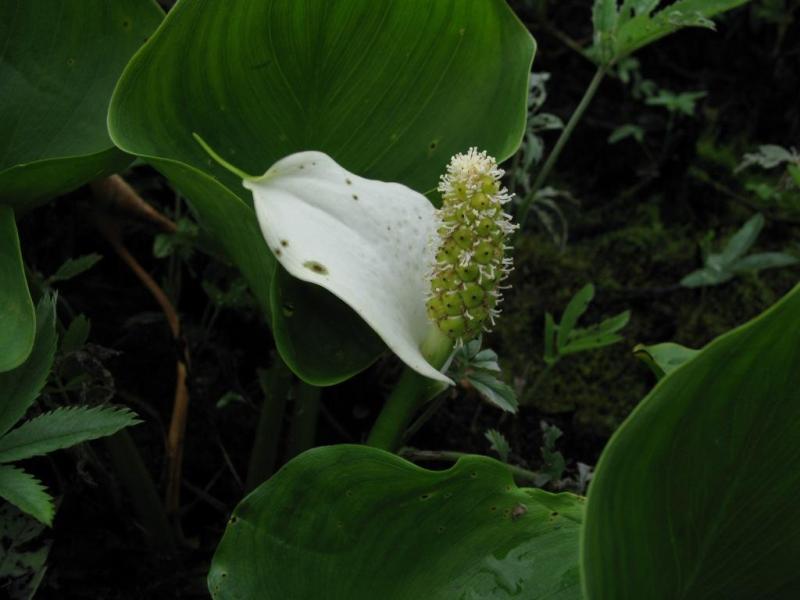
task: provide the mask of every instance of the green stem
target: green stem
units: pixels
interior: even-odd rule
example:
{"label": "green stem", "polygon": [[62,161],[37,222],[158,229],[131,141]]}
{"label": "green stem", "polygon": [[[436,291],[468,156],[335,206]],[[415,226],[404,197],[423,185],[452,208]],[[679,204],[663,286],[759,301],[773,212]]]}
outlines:
{"label": "green stem", "polygon": [[[455,462],[463,457],[470,456],[474,456],[474,454],[452,451],[431,451],[419,450],[412,448],[403,448],[399,453],[399,455],[410,460],[422,462],[427,461],[436,461]],[[539,473],[517,466],[506,463],[503,463],[517,480],[521,481],[534,482],[540,477]]]}
{"label": "green stem", "polygon": [[521,203],[518,220],[519,231],[523,230],[533,201],[537,193],[541,188],[555,165],[563,149],[592,100],[600,84],[607,72],[607,66],[599,66],[584,94],[579,104],[574,111],[539,173],[530,191]]}
{"label": "green stem", "polygon": [[285,411],[286,403],[291,385],[292,374],[280,357],[276,357],[275,361],[269,369],[259,373],[260,384],[264,396],[248,466],[245,488],[247,492],[251,491],[271,476],[274,471],[277,460],[280,436]]}
{"label": "green stem", "polygon": [[[401,445],[405,433],[413,418],[425,403],[443,391],[443,384],[425,377],[410,368],[406,367],[383,407],[367,439],[367,445],[394,452]],[[445,364],[452,350],[452,341],[437,330],[432,330],[431,334],[423,345],[423,354],[431,365],[439,369]]]}
{"label": "green stem", "polygon": [[286,461],[313,447],[315,441],[320,405],[321,388],[302,382],[297,385],[293,417],[287,441],[286,454]]}
{"label": "green stem", "polygon": [[154,482],[142,459],[132,438],[125,429],[103,439],[116,473],[125,489],[145,533],[149,544],[165,554],[175,554],[176,544],[172,528]]}

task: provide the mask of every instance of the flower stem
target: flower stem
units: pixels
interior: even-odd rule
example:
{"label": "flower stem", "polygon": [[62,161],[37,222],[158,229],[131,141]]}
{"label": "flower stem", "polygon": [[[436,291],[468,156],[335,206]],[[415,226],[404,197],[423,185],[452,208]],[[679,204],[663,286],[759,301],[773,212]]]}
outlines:
{"label": "flower stem", "polygon": [[292,379],[292,374],[281,358],[276,356],[275,361],[268,370],[258,373],[264,397],[250,457],[245,487],[247,492],[251,491],[271,476],[275,468],[283,419]]}
{"label": "flower stem", "polygon": [[522,231],[526,222],[531,206],[536,195],[543,185],[556,163],[563,149],[592,100],[600,84],[607,72],[607,66],[599,66],[596,71],[579,104],[574,111],[543,166],[539,172],[530,191],[521,203],[518,218],[519,228],[518,232]]}
{"label": "flower stem", "polygon": [[[406,430],[415,415],[424,404],[446,389],[443,383],[426,378],[410,368],[406,367],[382,409],[367,439],[367,445],[391,451],[396,450],[402,443]],[[432,331],[422,348],[423,353],[430,364],[439,370],[444,366],[452,351],[452,341],[433,327]]]}
{"label": "flower stem", "polygon": [[287,440],[286,457],[287,461],[312,447],[315,442],[320,405],[321,388],[304,382],[299,382],[295,390],[294,412]]}

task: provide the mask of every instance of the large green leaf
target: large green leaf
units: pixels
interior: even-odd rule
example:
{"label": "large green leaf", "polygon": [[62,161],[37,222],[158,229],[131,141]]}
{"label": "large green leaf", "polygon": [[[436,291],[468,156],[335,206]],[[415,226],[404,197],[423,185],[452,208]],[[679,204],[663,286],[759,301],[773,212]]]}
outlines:
{"label": "large green leaf", "polygon": [[328,600],[493,600],[580,599],[577,557],[582,508],[580,497],[515,487],[507,466],[487,457],[467,456],[447,471],[429,471],[381,450],[362,446],[329,446],[308,451],[286,465],[277,475],[254,491],[236,509],[212,563],[208,584],[215,600],[248,599],[272,600],[324,598]]}
{"label": "large green leaf", "polygon": [[[524,134],[528,76],[535,44],[503,0],[415,0],[330,2],[326,0],[199,0],[177,4],[154,36],[125,70],[110,105],[109,126],[112,138],[123,150],[146,158],[186,192],[203,225],[217,237],[266,307],[275,263],[255,223],[250,196],[239,179],[213,161],[191,135],[197,133],[224,158],[246,172],[260,174],[280,158],[299,150],[322,150],[350,171],[365,177],[402,182],[422,192],[433,188],[451,155],[476,144],[501,159],[512,155]],[[333,300],[309,300],[293,314],[295,323],[316,321],[321,327],[309,338],[275,338],[282,356],[305,379],[336,381],[362,368],[370,359],[354,340],[369,337],[365,324],[346,311],[333,328],[329,316],[304,313],[325,313]],[[328,361],[329,348],[337,343],[342,360]],[[272,315],[282,321],[283,313],[273,308]],[[276,331],[293,327],[275,322]],[[356,332],[342,338],[341,330]]]}
{"label": "large green leaf", "polygon": [[800,512],[797,508],[800,479],[800,392],[800,286],[757,319],[715,340],[689,361],[665,376],[616,433],[602,455],[590,489],[583,539],[582,564],[587,599],[710,600],[794,598],[800,588]]}
{"label": "large green leaf", "polygon": [[77,187],[89,180],[117,171],[128,164],[130,158],[115,148],[108,136],[106,125],[107,107],[116,81],[131,56],[155,29],[163,15],[153,0],[43,0],[8,0],[0,4],[0,116],[0,202],[18,207],[26,206]]}
{"label": "large green leaf", "polygon": [[38,396],[48,377],[55,353],[56,343],[54,298],[46,294],[39,302],[36,313],[36,333],[32,350],[24,362],[13,370],[0,373],[0,435],[4,434],[22,417]]}
{"label": "large green leaf", "polygon": [[22,260],[18,235],[13,210],[9,207],[0,205],[0,373],[13,369],[21,364],[27,357],[33,346],[36,326],[34,306],[28,288]]}

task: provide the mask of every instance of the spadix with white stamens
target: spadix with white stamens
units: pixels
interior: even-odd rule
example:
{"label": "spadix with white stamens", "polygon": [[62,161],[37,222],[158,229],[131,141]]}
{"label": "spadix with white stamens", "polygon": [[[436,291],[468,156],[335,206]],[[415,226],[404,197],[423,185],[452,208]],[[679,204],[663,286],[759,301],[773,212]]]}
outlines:
{"label": "spadix with white stamens", "polygon": [[322,286],[348,304],[383,340],[392,351],[410,367],[426,377],[448,383],[453,382],[428,362],[421,349],[435,327],[426,314],[426,300],[430,288],[429,277],[435,254],[438,221],[435,209],[424,196],[400,184],[365,179],[349,172],[324,153],[309,151],[291,155],[275,163],[262,177],[244,179],[244,186],[252,191],[256,213],[265,239],[281,265],[294,277]]}
{"label": "spadix with white stamens", "polygon": [[438,186],[443,198],[442,208],[436,213],[442,222],[438,230],[440,240],[431,274],[431,285],[427,302],[428,314],[442,332],[456,340],[469,341],[494,322],[499,313],[497,306],[502,300],[499,283],[507,277],[512,267],[512,258],[504,256],[506,237],[517,228],[502,208],[511,198],[500,182],[503,172],[498,167],[494,158],[471,147],[467,153],[454,155]]}

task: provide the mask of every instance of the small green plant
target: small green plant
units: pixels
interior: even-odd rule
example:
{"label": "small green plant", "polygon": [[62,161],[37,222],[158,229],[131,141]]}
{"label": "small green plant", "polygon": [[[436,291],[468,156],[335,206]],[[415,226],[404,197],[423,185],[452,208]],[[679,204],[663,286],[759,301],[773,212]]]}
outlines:
{"label": "small green plant", "polygon": [[743,225],[731,238],[721,252],[716,253],[711,251],[710,240],[702,245],[704,266],[697,270],[687,275],[680,281],[680,285],[690,288],[713,286],[720,285],[744,273],[755,273],[765,269],[791,266],[798,263],[798,258],[783,252],[770,252],[747,254],[750,249],[756,241],[765,223],[764,217],[760,214],[756,214]]}
{"label": "small green plant", "polygon": [[497,377],[501,371],[497,354],[489,348],[481,349],[482,340],[478,338],[460,346],[454,352],[451,364],[447,372],[453,380],[476,390],[482,398],[491,404],[507,412],[516,413],[518,406],[516,395],[512,387]]}
{"label": "small green plant", "polygon": [[552,314],[548,312],[545,316],[544,341],[544,360],[548,367],[552,367],[564,357],[569,355],[601,348],[617,343],[623,339],[619,332],[623,329],[630,319],[630,311],[625,311],[614,316],[606,319],[595,325],[586,327],[577,327],[578,322],[588,308],[594,296],[595,290],[593,284],[587,284],[574,295],[564,310],[560,322],[556,323]]}
{"label": "small green plant", "polygon": [[53,499],[38,480],[20,468],[10,464],[90,440],[110,435],[126,427],[139,422],[134,414],[127,409],[114,407],[60,407],[34,417],[19,424],[20,420],[37,398],[50,373],[56,349],[55,314],[55,296],[43,296],[37,308],[37,329],[33,349],[24,363],[15,369],[0,374],[0,488],[0,496],[46,525],[51,525],[55,510]]}

